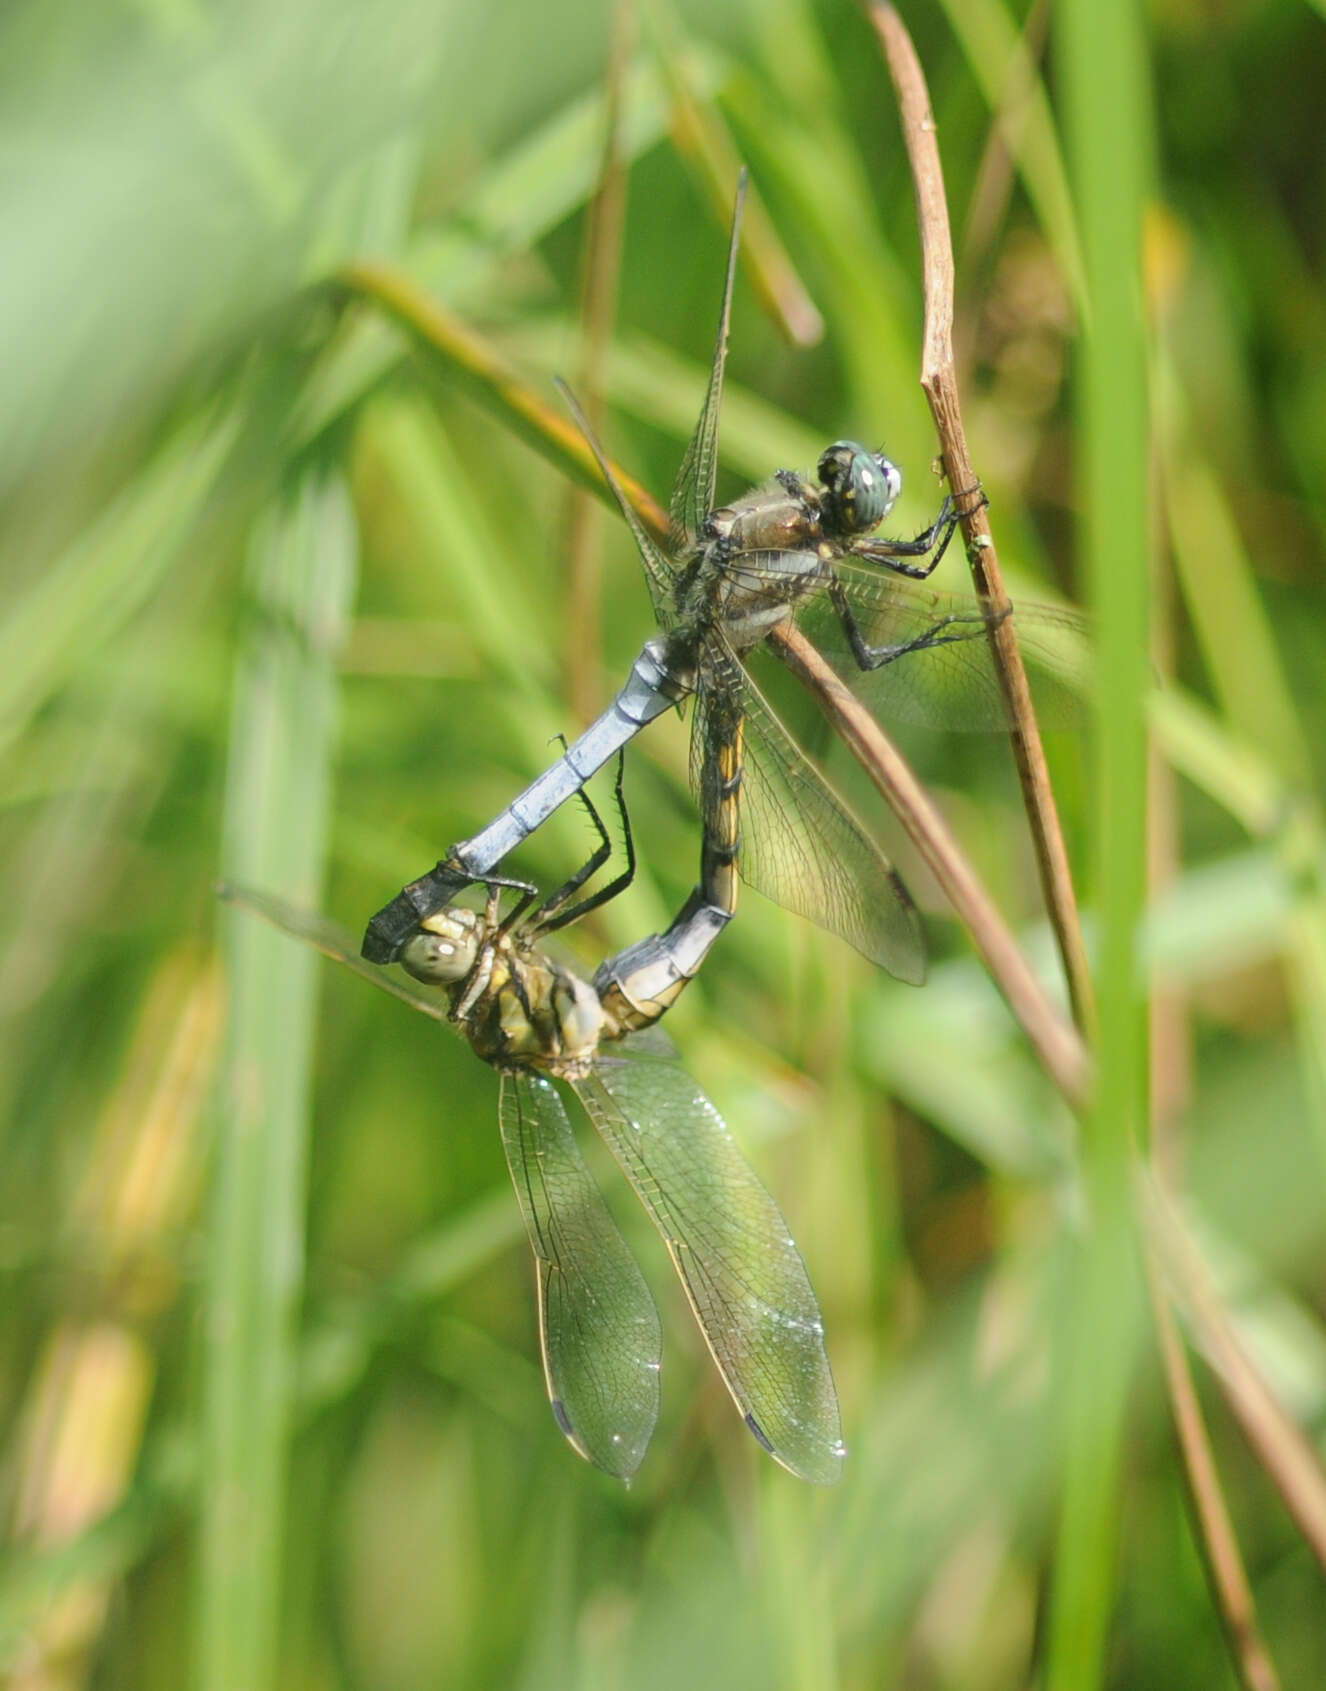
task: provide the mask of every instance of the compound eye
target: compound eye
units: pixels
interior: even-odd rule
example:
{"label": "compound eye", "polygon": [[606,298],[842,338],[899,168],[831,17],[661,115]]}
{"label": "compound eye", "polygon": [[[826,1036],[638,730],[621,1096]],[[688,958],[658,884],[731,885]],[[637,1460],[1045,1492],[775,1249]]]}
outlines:
{"label": "compound eye", "polygon": [[446,912],[428,919],[428,924],[411,938],[403,948],[399,960],[408,973],[426,984],[450,985],[464,979],[474,966],[478,950],[477,936],[470,926],[447,919]]}
{"label": "compound eye", "polygon": [[836,495],[850,478],[852,458],[862,449],[851,442],[841,441],[831,445],[822,453],[817,466],[819,479],[824,487]]}
{"label": "compound eye", "polygon": [[873,462],[880,476],[884,490],[885,506],[878,521],[882,521],[896,502],[902,491],[902,474],[896,464],[881,452],[873,455]]}
{"label": "compound eye", "polygon": [[818,469],[821,482],[826,490],[830,522],[841,533],[862,533],[874,528],[888,512],[900,492],[901,479],[896,467],[881,455],[873,455],[856,442],[842,441],[831,445],[820,458]]}

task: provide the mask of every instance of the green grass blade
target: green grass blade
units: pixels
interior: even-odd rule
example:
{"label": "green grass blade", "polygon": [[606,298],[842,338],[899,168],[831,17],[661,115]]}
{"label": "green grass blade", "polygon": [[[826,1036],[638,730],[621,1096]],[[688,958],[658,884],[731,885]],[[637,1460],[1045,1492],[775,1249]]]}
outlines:
{"label": "green grass blade", "polygon": [[[502,264],[532,247],[583,207],[594,190],[606,117],[602,92],[595,90],[568,103],[483,174],[449,218],[415,232],[400,262],[419,290],[449,303],[484,300]],[[399,340],[388,323],[368,316],[331,350],[305,394],[296,433],[306,441],[333,424],[400,360]],[[667,132],[668,109],[658,70],[644,64],[628,75],[621,141],[623,156],[631,161],[657,144]],[[717,81],[717,72],[710,66],[702,84],[707,88]],[[383,248],[365,243],[364,251],[380,258]]]}
{"label": "green grass blade", "polygon": [[96,522],[47,567],[0,628],[0,752],[13,743],[44,703],[102,646],[112,643],[160,585],[200,512],[236,439],[238,414],[228,410],[219,416],[195,420],[172,435]]}
{"label": "green grass blade", "polygon": [[[198,1682],[204,1691],[273,1686],[282,1579],[283,1520],[296,1374],[295,1329],[302,1293],[304,1182],[318,956],[236,910],[223,916],[230,977],[230,1028],[218,1123],[209,1262]],[[225,874],[313,904],[325,848],[336,721],[336,663],[355,586],[357,543],[354,521],[342,479],[311,469],[293,483],[256,533],[250,555],[251,624],[237,664],[222,866]]]}
{"label": "green grass blade", "polygon": [[1159,439],[1164,459],[1167,516],[1178,581],[1214,690],[1232,734],[1252,747],[1287,781],[1300,786],[1311,780],[1311,758],[1269,618],[1228,500],[1201,445],[1192,439],[1176,371],[1166,366],[1159,386],[1165,400]]}
{"label": "green grass blade", "polygon": [[961,0],[944,8],[965,53],[971,74],[979,83],[993,113],[999,111],[1011,82],[1026,90],[1025,101],[1006,137],[1016,157],[1018,170],[1074,300],[1080,305],[1085,296],[1081,245],[1057,132],[1042,79],[1029,59],[1025,42],[1001,0]]}
{"label": "green grass blade", "polygon": [[1100,668],[1112,678],[1108,706],[1098,713],[1099,779],[1095,873],[1100,920],[1098,1090],[1082,1145],[1090,1221],[1076,1254],[1072,1313],[1064,1346],[1065,1451],[1046,1678],[1048,1691],[1091,1691],[1102,1682],[1107,1635],[1115,1597],[1122,1431],[1140,1310],[1128,1173],[1130,1154],[1144,1135],[1147,1089],[1144,995],[1140,989],[1139,933],[1146,895],[1146,694],[1148,690],[1148,422],[1141,256],[1147,90],[1139,15],[1132,7],[1101,9],[1087,0],[1075,0],[1062,10],[1059,48],[1086,255],[1089,307],[1078,387],[1080,533],[1098,621]]}

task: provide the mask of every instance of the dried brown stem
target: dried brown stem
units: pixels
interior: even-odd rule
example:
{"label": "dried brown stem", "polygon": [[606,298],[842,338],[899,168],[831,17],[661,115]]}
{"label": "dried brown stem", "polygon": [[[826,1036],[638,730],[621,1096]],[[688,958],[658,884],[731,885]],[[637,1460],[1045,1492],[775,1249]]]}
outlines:
{"label": "dried brown stem", "polygon": [[[956,495],[978,486],[962,424],[952,346],[954,271],[949,221],[934,122],[924,78],[913,44],[894,6],[876,1],[866,6],[881,41],[898,96],[903,133],[912,168],[922,246],[925,305],[925,330],[921,381],[934,417],[947,478]],[[1092,989],[1067,857],[1013,620],[1005,616],[991,629],[991,644],[1010,719],[1014,752],[1031,829],[1044,898],[1062,958],[1075,1020],[1089,1034],[1094,1020]],[[961,520],[969,563],[978,596],[996,611],[1009,605],[985,508],[979,505]]]}
{"label": "dried brown stem", "polygon": [[1316,1449],[1276,1398],[1241,1346],[1227,1309],[1179,1212],[1156,1184],[1143,1187],[1148,1229],[1168,1291],[1184,1316],[1191,1335],[1210,1364],[1231,1411],[1322,1568],[1326,1570],[1326,1473]]}
{"label": "dried brown stem", "polygon": [[[1233,1665],[1247,1691],[1278,1691],[1279,1679],[1258,1624],[1255,1606],[1192,1376],[1191,1365],[1162,1281],[1156,1244],[1148,1238],[1144,1252],[1150,1298],[1175,1435],[1185,1475],[1194,1535],[1203,1557],[1213,1602],[1222,1621]],[[1171,1190],[1177,1182],[1183,1154],[1182,1125],[1191,1097],[1191,1062],[1187,1007],[1183,990],[1162,985],[1153,990],[1150,1001],[1152,1164],[1158,1183]],[[1154,894],[1172,886],[1180,868],[1177,798],[1174,773],[1153,746],[1148,757],[1148,880]],[[1163,580],[1155,581],[1156,615],[1153,625],[1153,657],[1161,673],[1173,672],[1173,620]]]}
{"label": "dried brown stem", "polygon": [[896,814],[962,920],[1010,1008],[1057,1087],[1075,1109],[1083,1108],[1090,1087],[1090,1059],[1078,1031],[1054,1009],[1008,928],[927,793],[873,716],[863,707],[805,637],[791,623],[783,623],[767,637],[776,654],[813,691],[837,730]]}
{"label": "dried brown stem", "polygon": [[1224,1625],[1233,1662],[1247,1691],[1280,1691],[1280,1681],[1259,1626],[1250,1587],[1219,1478],[1184,1346],[1161,1282],[1154,1249],[1147,1252],[1149,1293],[1175,1429],[1209,1581]]}

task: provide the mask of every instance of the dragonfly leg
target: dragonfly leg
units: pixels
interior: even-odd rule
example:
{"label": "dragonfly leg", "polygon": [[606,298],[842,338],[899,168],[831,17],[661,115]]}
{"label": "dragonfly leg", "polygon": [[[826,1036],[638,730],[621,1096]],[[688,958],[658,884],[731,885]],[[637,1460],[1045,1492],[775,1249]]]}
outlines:
{"label": "dragonfly leg", "polygon": [[[946,495],[935,520],[925,531],[906,542],[873,536],[850,548],[853,554],[890,569],[910,579],[923,580],[931,575],[944,556],[958,522],[952,495]],[[905,558],[923,557],[927,560],[921,565],[905,563]]]}
{"label": "dragonfly leg", "polygon": [[[943,558],[959,521],[989,502],[979,483],[958,493],[946,495],[935,519],[929,527],[911,540],[903,541],[877,537],[868,538],[851,547],[852,554],[890,569],[910,579],[923,580],[930,576]],[[927,561],[922,565],[910,565],[902,560],[923,556]],[[963,509],[958,504],[974,495],[978,496],[976,503]]]}
{"label": "dragonfly leg", "polygon": [[1011,606],[996,614],[988,615],[978,611],[967,613],[951,613],[943,616],[910,640],[873,646],[866,640],[839,581],[835,579],[829,583],[829,596],[849,641],[858,666],[864,671],[876,670],[910,653],[979,637],[1011,614]]}
{"label": "dragonfly leg", "polygon": [[582,787],[577,794],[599,836],[600,844],[582,866],[559,888],[545,900],[536,913],[536,924],[538,933],[547,933],[562,928],[604,904],[626,888],[634,878],[636,867],[635,848],[624,797],[624,748],[619,750],[614,791],[616,809],[622,826],[626,863],[624,870],[597,892],[572,904],[567,902],[608,859],[612,846],[611,837],[596,808]]}
{"label": "dragonfly leg", "polygon": [[[518,922],[538,894],[539,889],[534,883],[514,878],[489,875],[483,879],[488,892],[487,913],[487,926],[497,934],[506,933]],[[517,890],[521,895],[503,920],[499,923],[497,917],[501,889]]]}

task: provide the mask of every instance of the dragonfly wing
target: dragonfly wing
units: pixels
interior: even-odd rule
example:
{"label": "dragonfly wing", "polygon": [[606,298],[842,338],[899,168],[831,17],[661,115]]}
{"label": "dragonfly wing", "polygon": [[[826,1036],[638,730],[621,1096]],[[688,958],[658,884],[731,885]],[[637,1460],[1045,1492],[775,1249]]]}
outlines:
{"label": "dragonfly wing", "polygon": [[820,1310],[802,1260],[778,1206],[747,1161],[711,1101],[677,1064],[645,1056],[601,1056],[592,1074],[576,1087],[589,1115],[623,1169],[666,1244],[706,1342],[732,1396],[752,1433],[786,1469],[812,1482],[830,1483],[838,1478],[844,1454],[837,1398],[824,1344]]}
{"label": "dragonfly wing", "polygon": [[618,1050],[624,1049],[663,1059],[675,1059],[678,1055],[675,1045],[661,1025],[656,1022],[629,1034],[615,1043]]}
{"label": "dragonfly wing", "polygon": [[[795,615],[798,625],[856,696],[884,722],[891,719],[951,730],[1007,730],[1009,718],[988,635],[988,615],[975,595],[946,593],[889,573],[885,568],[843,561],[835,569],[858,628],[869,646],[903,646],[934,633],[942,642],[913,649],[870,671],[860,668],[839,615],[827,595],[820,592],[804,602]],[[1021,603],[1014,609],[1013,620],[1039,719],[1046,728],[1079,726],[1092,683],[1087,621],[1071,611]]]}
{"label": "dragonfly wing", "polygon": [[387,972],[382,966],[366,962],[359,953],[359,943],[345,930],[326,918],[291,905],[276,895],[234,883],[222,882],[216,887],[217,895],[225,901],[259,916],[289,935],[312,945],[375,986],[434,1019],[451,1025],[448,1005],[437,989],[431,989],[405,976]]}
{"label": "dragonfly wing", "polygon": [[519,1070],[501,1075],[500,1117],[503,1146],[536,1264],[541,1355],[553,1413],[573,1448],[588,1461],[620,1479],[630,1479],[645,1454],[658,1416],[661,1330],[655,1305],[636,1261],[611,1216],[576,1143],[563,1103],[550,1079]]}
{"label": "dragonfly wing", "polygon": [[674,608],[676,572],[671,562],[645,527],[624,492],[614,472],[610,461],[589,421],[569,387],[557,378],[556,384],[594,456],[606,483],[636,542],[656,618],[661,627],[667,628],[675,618]]}
{"label": "dragonfly wing", "polygon": [[706,793],[702,776],[704,750],[712,733],[730,731],[731,722],[739,721],[742,740],[740,867],[744,879],[771,899],[839,937],[897,978],[919,986],[926,977],[926,946],[920,916],[898,872],[791,737],[737,657],[720,637],[712,636],[705,644],[703,677],[692,737],[692,781],[701,803],[708,837],[721,835],[723,824],[712,789]]}
{"label": "dragonfly wing", "polygon": [[732,297],[739,244],[741,219],[748,178],[744,166],[738,179],[722,300],[707,393],[696,427],[681,464],[670,501],[670,543],[673,554],[679,554],[694,542],[703,523],[713,509],[718,457],[717,441],[728,343]]}

